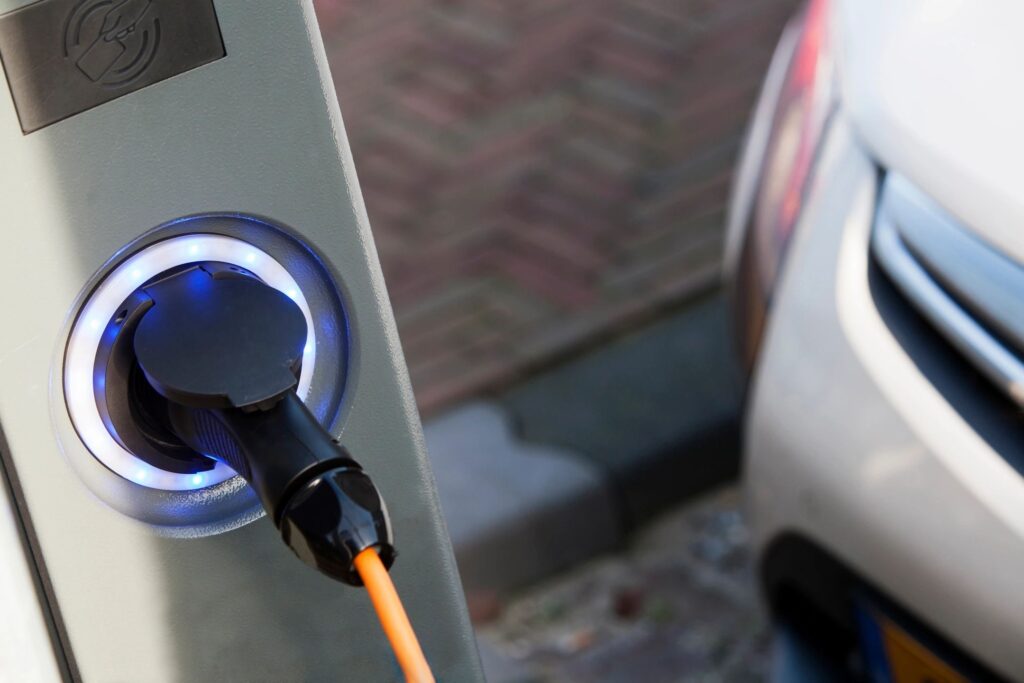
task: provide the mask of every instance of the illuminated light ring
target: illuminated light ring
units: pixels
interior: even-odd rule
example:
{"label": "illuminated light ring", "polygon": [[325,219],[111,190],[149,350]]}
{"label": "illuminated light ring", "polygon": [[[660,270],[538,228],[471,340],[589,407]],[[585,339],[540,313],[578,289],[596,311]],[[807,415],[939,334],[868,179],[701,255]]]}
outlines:
{"label": "illuminated light ring", "polygon": [[297,391],[299,397],[305,400],[312,379],[316,350],[315,332],[309,306],[298,284],[281,264],[265,252],[241,240],[219,235],[195,234],[171,238],[148,246],[119,265],[103,280],[87,300],[71,330],[64,368],[64,387],[70,416],[78,434],[91,453],[108,468],[122,477],[145,487],[173,491],[187,491],[215,485],[235,476],[234,470],[219,462],[210,470],[199,473],[174,473],[157,468],[137,457],[120,445],[108,431],[98,409],[93,386],[93,372],[100,341],[107,324],[130,294],[149,279],[174,267],[197,261],[218,261],[245,268],[271,286],[289,296],[301,309],[307,324],[307,337]]}

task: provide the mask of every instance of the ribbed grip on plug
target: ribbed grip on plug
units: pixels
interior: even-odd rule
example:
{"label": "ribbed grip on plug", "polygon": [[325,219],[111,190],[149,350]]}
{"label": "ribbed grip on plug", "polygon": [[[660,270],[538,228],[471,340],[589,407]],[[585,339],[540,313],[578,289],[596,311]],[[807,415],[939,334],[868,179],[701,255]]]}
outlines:
{"label": "ribbed grip on plug", "polygon": [[222,461],[247,480],[251,479],[251,472],[247,461],[237,443],[228,430],[212,412],[204,410],[192,411],[193,433],[193,442],[191,446],[204,455]]}

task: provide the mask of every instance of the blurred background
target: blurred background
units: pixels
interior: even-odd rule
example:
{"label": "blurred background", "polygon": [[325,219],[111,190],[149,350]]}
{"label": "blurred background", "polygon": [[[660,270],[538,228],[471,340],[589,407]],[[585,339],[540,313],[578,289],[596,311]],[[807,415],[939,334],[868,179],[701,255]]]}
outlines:
{"label": "blurred background", "polygon": [[737,472],[740,392],[719,284],[724,218],[732,171],[751,109],[782,27],[798,5],[790,0],[315,0],[358,174],[426,431],[441,497],[491,680],[762,680],[769,648],[746,555],[746,534],[732,482]]}

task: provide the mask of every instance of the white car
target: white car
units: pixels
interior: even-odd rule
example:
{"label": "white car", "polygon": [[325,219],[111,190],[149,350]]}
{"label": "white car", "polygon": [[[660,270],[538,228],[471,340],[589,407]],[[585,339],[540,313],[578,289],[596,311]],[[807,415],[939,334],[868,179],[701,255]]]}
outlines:
{"label": "white car", "polygon": [[1024,92],[1019,78],[1024,59],[1024,3],[1008,0],[812,0],[793,21],[781,40],[752,123],[734,189],[727,241],[726,270],[735,306],[737,338],[749,376],[745,430],[745,489],[764,594],[775,620],[840,675],[874,681],[1024,680]]}

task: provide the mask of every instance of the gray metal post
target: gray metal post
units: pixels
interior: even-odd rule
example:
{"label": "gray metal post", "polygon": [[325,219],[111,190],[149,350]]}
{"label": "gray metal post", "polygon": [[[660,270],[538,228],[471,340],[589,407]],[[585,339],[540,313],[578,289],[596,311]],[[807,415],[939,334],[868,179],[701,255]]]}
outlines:
{"label": "gray metal post", "polygon": [[[266,518],[228,530],[238,522],[194,517],[204,502],[179,492],[158,493],[165,517],[181,510],[178,528],[147,524],[154,491],[122,480],[93,457],[79,438],[68,412],[62,379],[67,337],[88,287],[116,264],[120,251],[152,228],[195,213],[244,213],[269,219],[309,245],[322,259],[348,310],[347,375],[334,430],[370,472],[387,498],[400,554],[393,573],[439,681],[477,680],[482,678],[469,621],[422,441],[422,432],[311,2],[308,1],[215,0],[223,54],[48,124],[62,108],[40,103],[36,124],[26,125],[25,96],[46,99],[39,89],[21,97],[0,88],[0,207],[3,207],[3,249],[0,250],[0,417],[8,448],[3,454],[4,467],[15,481],[20,515],[29,525],[60,652],[75,676],[87,681],[392,681],[401,677],[364,593],[330,581],[292,558]],[[90,81],[74,85],[84,103],[92,89],[117,89],[112,73],[122,51],[112,30],[68,54],[67,44],[46,44],[53,61],[68,60]],[[164,20],[159,50],[177,50],[174,14],[203,3],[152,0],[142,21]],[[342,370],[325,361],[316,367],[312,390],[328,391]],[[46,22],[67,19],[59,10],[82,5],[81,1],[42,0],[57,7]],[[0,0],[0,12],[31,10],[28,0]],[[8,74],[25,66],[0,42]],[[3,557],[11,557],[14,535],[0,535]],[[0,629],[22,629],[8,619]]]}

